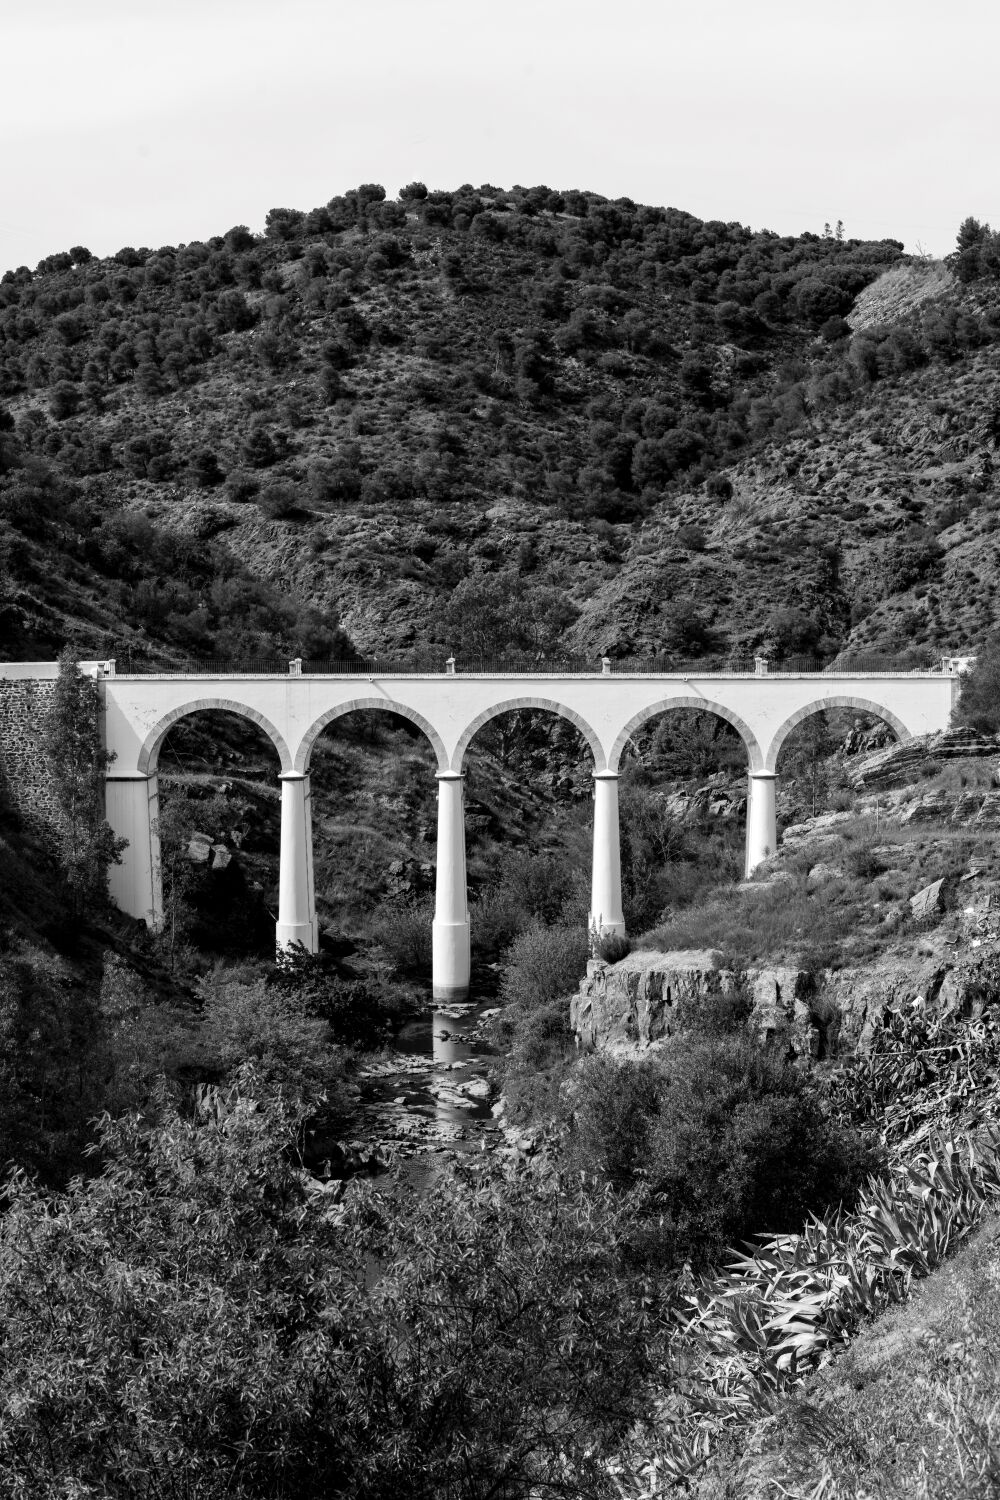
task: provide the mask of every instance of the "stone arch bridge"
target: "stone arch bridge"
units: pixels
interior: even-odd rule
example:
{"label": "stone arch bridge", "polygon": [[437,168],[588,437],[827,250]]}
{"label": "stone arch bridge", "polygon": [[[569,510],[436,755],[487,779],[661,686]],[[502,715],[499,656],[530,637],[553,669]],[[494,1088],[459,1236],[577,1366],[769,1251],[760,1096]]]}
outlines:
{"label": "stone arch bridge", "polygon": [[612,674],[606,661],[602,673],[461,673],[304,675],[295,661],[286,673],[116,675],[113,663],[88,664],[99,680],[104,705],[106,746],[115,755],[107,776],[107,817],[115,832],[129,841],[121,865],[111,870],[111,894],[121,909],[156,925],[163,915],[157,828],[157,758],[169,728],[187,715],[212,708],[226,710],[258,724],[273,744],[280,765],[281,827],[277,944],[316,950],[318,939],[313,882],[309,770],[312,747],[325,726],[355,709],[390,711],[422,729],[436,754],[438,790],[437,888],[433,935],[433,982],[435,998],[455,998],[467,992],[469,980],[469,920],[466,891],[462,758],[477,730],[502,712],[530,708],[552,711],[576,725],[594,757],[594,817],[591,923],[606,933],[623,933],[618,818],[618,765],[630,737],[648,720],[675,709],[697,709],[716,714],[734,727],[746,746],[749,785],[746,837],[746,875],[776,848],[775,789],[777,758],[784,740],[801,721],[824,708],[845,708],[869,712],[887,722],[901,740],[947,728],[959,685],[947,658],[937,671],[774,674]]}

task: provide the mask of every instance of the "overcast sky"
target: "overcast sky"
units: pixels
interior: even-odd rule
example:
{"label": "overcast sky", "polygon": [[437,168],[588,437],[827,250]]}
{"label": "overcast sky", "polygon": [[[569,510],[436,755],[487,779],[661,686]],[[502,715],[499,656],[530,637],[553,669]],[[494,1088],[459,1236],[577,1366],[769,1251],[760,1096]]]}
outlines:
{"label": "overcast sky", "polygon": [[412,178],[446,189],[467,181],[582,188],[793,234],[842,219],[848,236],[901,238],[908,249],[947,254],[961,219],[971,213],[1000,227],[999,110],[995,76],[1000,12],[995,0],[868,0],[616,0],[105,0],[0,0],[4,64],[0,98],[0,271],[81,243],[103,256],[127,244],[156,246],[206,238],[241,222],[258,231],[272,205],[308,209],[361,182],[381,181],[391,197]]}

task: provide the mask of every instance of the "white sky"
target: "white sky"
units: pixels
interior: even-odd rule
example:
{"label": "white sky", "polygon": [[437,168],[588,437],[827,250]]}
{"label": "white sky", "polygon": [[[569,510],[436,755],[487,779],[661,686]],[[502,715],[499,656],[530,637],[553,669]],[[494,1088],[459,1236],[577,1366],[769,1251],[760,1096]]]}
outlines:
{"label": "white sky", "polygon": [[995,77],[1000,9],[992,0],[736,0],[199,0],[0,0],[0,271],[79,243],[104,256],[126,244],[155,246],[200,239],[243,222],[258,231],[272,205],[309,209],[363,181],[382,182],[390,197],[414,177],[444,189],[469,181],[585,189],[793,234],[843,218],[847,235],[902,238],[908,249],[947,254],[961,219],[971,213],[1000,227],[1000,181],[996,168],[1000,99]]}

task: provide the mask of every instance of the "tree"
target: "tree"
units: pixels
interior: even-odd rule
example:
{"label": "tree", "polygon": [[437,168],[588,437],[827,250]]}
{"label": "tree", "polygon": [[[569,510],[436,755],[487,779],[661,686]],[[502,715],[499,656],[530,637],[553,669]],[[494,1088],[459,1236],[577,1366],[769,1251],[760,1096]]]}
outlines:
{"label": "tree", "polygon": [[79,916],[90,902],[104,902],[107,897],[107,875],[109,864],[118,863],[128,840],[116,838],[104,816],[105,773],[115,757],[102,748],[100,730],[101,699],[96,680],[81,673],[72,650],[67,647],[59,657],[59,673],[42,730],[42,743],[52,772],[54,792],[59,813],[57,829],[59,858],[75,915]]}
{"label": "tree", "polygon": [[1000,733],[1000,636],[992,635],[979,649],[974,667],[962,676],[960,698],[953,717],[955,723],[965,725],[985,733]]}
{"label": "tree", "polygon": [[962,252],[982,243],[989,237],[991,231],[988,223],[982,223],[972,216],[968,216],[962,222],[958,230],[956,246],[958,252]]}
{"label": "tree", "polygon": [[50,413],[56,421],[63,421],[76,413],[79,407],[80,399],[80,393],[78,387],[70,380],[62,379],[55,383],[50,392],[49,405]]}
{"label": "tree", "polygon": [[800,317],[818,327],[832,317],[842,315],[851,307],[853,300],[850,294],[839,287],[815,277],[806,277],[795,287],[794,298]]}

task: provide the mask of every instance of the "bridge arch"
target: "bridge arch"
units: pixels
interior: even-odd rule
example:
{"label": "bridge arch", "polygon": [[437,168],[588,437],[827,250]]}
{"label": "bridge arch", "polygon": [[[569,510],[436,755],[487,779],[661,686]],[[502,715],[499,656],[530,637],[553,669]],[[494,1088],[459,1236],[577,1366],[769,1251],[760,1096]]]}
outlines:
{"label": "bridge arch", "polygon": [[267,717],[252,707],[240,701],[212,697],[195,699],[166,713],[149,732],[143,742],[138,756],[137,767],[140,773],[150,775],[155,773],[162,744],[170,728],[179,721],[196,713],[214,710],[228,712],[258,725],[271,741],[279,757],[281,773],[293,770],[292,757],[283,735]]}
{"label": "bridge arch", "polygon": [[739,734],[745,746],[751,771],[762,770],[765,764],[764,755],[754,733],[740,717],[728,707],[699,696],[687,695],[668,699],[651,705],[641,710],[632,717],[619,733],[608,759],[607,770],[618,772],[621,756],[631,736],[648,721],[675,709],[689,709],[713,714],[729,723]]}
{"label": "bridge arch", "polygon": [[324,729],[337,719],[357,711],[376,711],[395,715],[411,723],[422,731],[429,741],[437,760],[439,770],[446,771],[449,765],[447,752],[440,733],[428,719],[413,709],[385,698],[355,698],[327,710],[314,721],[304,735],[296,753],[291,769],[307,775],[313,746]]}
{"label": "bridge arch", "polygon": [[775,771],[782,746],[796,727],[814,714],[829,709],[845,708],[870,714],[888,724],[896,734],[900,742],[908,741],[912,736],[911,731],[893,711],[875,701],[853,695],[830,695],[816,700],[791,714],[775,733],[767,752],[764,765],[760,768]]}
{"label": "bridge arch", "polygon": [[604,747],[597,733],[583,717],[566,705],[554,700],[539,697],[519,696],[492,705],[477,715],[464,729],[455,747],[452,768],[457,772],[461,771],[463,759],[475,734],[485,725],[495,718],[512,711],[531,709],[553,713],[573,724],[588,744],[595,761],[595,771],[607,770],[607,762]]}

